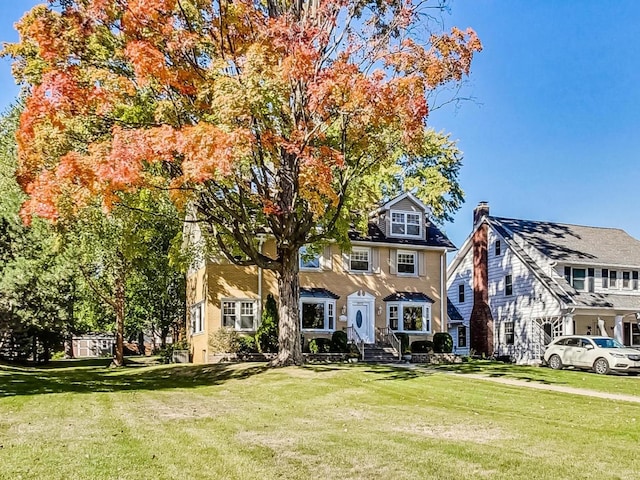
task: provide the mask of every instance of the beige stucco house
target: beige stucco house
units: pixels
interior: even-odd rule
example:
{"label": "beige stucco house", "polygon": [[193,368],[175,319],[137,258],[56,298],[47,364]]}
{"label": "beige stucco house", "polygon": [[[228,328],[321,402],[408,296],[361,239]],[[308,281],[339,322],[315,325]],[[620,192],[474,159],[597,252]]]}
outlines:
{"label": "beige stucco house", "polygon": [[[351,326],[365,343],[372,344],[376,342],[376,333],[389,326],[394,332],[407,332],[412,339],[431,339],[434,333],[447,330],[446,269],[446,252],[455,247],[430,219],[430,209],[409,192],[390,201],[370,214],[367,236],[353,232],[350,236],[352,245],[350,251],[343,251],[336,245],[326,246],[321,253],[309,255],[300,252],[300,314],[301,330],[305,343],[316,337],[329,337],[336,330],[345,330]],[[269,292],[277,297],[277,281],[273,272],[254,267],[241,267],[219,259],[209,258],[201,261],[190,270],[187,279],[187,325],[194,363],[208,363],[211,353],[208,340],[211,333],[223,327],[233,328],[241,333],[253,334],[259,325],[262,306]],[[267,235],[262,248],[265,253],[274,253],[274,243]]]}

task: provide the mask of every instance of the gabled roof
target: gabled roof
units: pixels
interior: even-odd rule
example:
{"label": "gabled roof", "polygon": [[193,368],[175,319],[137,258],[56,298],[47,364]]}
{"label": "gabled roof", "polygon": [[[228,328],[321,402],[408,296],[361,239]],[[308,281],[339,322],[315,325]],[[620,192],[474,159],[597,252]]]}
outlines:
{"label": "gabled roof", "polygon": [[550,259],[558,262],[571,264],[590,265],[640,267],[640,242],[621,229],[575,225],[549,222],[522,220],[498,217],[487,217],[517,235]]}
{"label": "gabled roof", "polygon": [[410,192],[406,192],[400,195],[399,195],[388,201],[372,212],[371,212],[370,216],[372,216],[383,211],[391,209],[392,206],[401,201],[405,199],[409,199],[413,202],[426,213],[429,214],[431,213],[431,207],[426,205],[418,198]]}
{"label": "gabled roof", "polygon": [[[569,308],[581,307],[590,308],[613,308],[623,310],[640,310],[640,301],[636,296],[577,291],[563,276],[552,277],[532,258],[515,238],[516,235],[551,261],[576,265],[623,266],[630,268],[640,267],[640,242],[619,229],[575,225],[512,219],[503,217],[485,216],[474,229],[474,231],[484,222],[490,225],[496,234],[500,236],[515,255],[521,260],[556,299]],[[473,231],[459,251],[449,267],[450,272],[456,269],[472,246]]]}
{"label": "gabled roof", "polygon": [[416,238],[402,238],[389,236],[385,236],[377,224],[369,222],[367,235],[364,236],[360,233],[354,230],[349,233],[349,238],[353,241],[365,241],[383,243],[388,243],[411,246],[425,246],[452,249],[456,248],[454,244],[449,240],[447,236],[434,225],[430,223],[426,226],[426,239]]}
{"label": "gabled roof", "polygon": [[417,302],[422,302],[435,303],[435,301],[425,294],[421,292],[396,292],[384,298],[383,301],[388,302],[394,301]]}
{"label": "gabled roof", "polygon": [[447,297],[447,312],[449,320],[456,322],[457,321],[463,321],[463,317],[462,316],[456,307],[450,299],[451,298]]}

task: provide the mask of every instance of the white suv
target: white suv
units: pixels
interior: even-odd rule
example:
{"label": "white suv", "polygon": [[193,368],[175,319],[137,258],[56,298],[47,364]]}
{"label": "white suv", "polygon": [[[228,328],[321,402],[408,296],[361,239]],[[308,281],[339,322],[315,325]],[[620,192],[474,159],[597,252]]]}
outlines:
{"label": "white suv", "polygon": [[626,347],[613,338],[596,336],[586,336],[572,335],[558,337],[548,345],[543,357],[545,363],[554,369],[561,369],[566,366],[571,366],[582,369],[593,369],[596,373],[605,375],[611,371],[624,372],[635,375],[640,371],[640,350]]}

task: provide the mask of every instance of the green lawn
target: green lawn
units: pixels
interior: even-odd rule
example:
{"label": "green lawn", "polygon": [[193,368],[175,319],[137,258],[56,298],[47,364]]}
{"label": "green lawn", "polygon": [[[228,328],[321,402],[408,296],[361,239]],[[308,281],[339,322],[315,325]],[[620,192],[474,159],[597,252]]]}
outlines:
{"label": "green lawn", "polygon": [[[93,366],[38,369],[0,366],[0,478],[5,479],[348,479],[455,479],[634,478],[640,470],[640,457],[636,453],[640,440],[640,405],[501,385],[438,371],[415,371],[368,365],[333,365],[273,370],[260,365],[144,366],[115,370]],[[550,372],[554,375],[587,375],[584,387],[600,389],[602,378],[577,372]],[[613,381],[639,385],[635,378],[607,377]]]}

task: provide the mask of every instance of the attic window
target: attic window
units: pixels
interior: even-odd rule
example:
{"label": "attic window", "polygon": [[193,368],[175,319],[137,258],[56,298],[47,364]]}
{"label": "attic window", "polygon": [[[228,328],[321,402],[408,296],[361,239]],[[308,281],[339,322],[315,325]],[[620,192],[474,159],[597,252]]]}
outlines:
{"label": "attic window", "polygon": [[501,254],[501,244],[500,240],[496,240],[495,243],[495,256],[500,256]]}
{"label": "attic window", "polygon": [[422,228],[421,215],[413,212],[391,211],[391,234],[397,236],[420,237]]}

